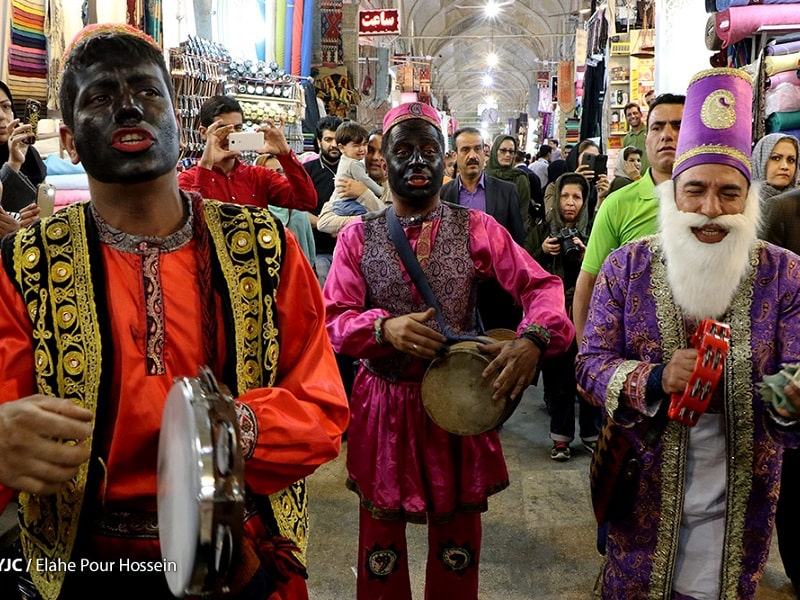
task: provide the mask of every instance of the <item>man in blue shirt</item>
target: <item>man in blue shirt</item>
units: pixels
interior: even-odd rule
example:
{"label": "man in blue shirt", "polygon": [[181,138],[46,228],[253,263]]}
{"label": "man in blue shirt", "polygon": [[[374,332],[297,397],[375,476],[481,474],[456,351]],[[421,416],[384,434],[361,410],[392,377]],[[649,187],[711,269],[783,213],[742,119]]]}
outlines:
{"label": "man in blue shirt", "polygon": [[[515,241],[520,245],[524,240],[525,232],[520,213],[516,186],[508,182],[495,178],[484,173],[484,168],[487,158],[483,150],[484,144],[480,130],[470,127],[458,129],[454,134],[457,173],[456,178],[443,186],[440,193],[440,200],[486,212],[507,229]],[[521,308],[515,304],[511,296],[504,291],[492,279],[481,284],[478,289],[478,309],[485,330],[496,328],[516,329],[522,316]]]}

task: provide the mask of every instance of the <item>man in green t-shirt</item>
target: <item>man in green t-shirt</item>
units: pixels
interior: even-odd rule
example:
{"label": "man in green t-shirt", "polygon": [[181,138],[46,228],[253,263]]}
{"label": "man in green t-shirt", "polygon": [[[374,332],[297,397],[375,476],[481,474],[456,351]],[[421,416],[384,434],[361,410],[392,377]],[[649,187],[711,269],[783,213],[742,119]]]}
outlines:
{"label": "man in green t-shirt", "polygon": [[573,307],[573,318],[579,342],[582,338],[593,287],[603,262],[611,251],[634,239],[656,233],[659,210],[654,187],[671,178],[679,129],[682,117],[685,97],[681,95],[661,94],[654,102],[648,114],[645,150],[651,166],[641,179],[609,195],[600,207],[595,219],[576,285]]}
{"label": "man in green t-shirt", "polygon": [[642,151],[642,163],[640,168],[640,172],[643,176],[647,171],[649,167],[649,162],[646,153],[646,141],[647,128],[643,121],[641,109],[637,103],[631,102],[624,107],[624,113],[629,129],[628,133],[624,137],[622,143],[623,148],[633,146]]}

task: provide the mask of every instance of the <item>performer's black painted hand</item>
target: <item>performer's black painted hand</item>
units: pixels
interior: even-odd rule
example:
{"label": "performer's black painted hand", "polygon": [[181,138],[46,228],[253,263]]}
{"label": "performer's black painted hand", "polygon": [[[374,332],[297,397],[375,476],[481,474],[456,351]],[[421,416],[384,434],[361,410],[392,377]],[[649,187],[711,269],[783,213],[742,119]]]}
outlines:
{"label": "performer's black painted hand", "polygon": [[439,332],[424,325],[425,322],[429,321],[435,317],[435,308],[430,308],[425,311],[386,319],[383,323],[383,338],[397,350],[423,358],[432,359],[441,354],[442,350],[445,346],[446,338]]}
{"label": "performer's black painted hand", "polygon": [[40,395],[36,395],[0,404],[0,483],[15,490],[41,494],[51,494],[77,473],[79,466],[90,458],[90,448],[87,441],[91,433],[92,412],[77,406],[68,400]]}
{"label": "performer's black painted hand", "polygon": [[483,378],[490,378],[499,373],[494,385],[495,389],[493,399],[498,400],[507,396],[515,398],[522,394],[533,380],[542,351],[530,340],[523,338],[507,341],[503,341],[491,344],[479,345],[478,349],[482,352],[497,356],[484,370],[482,374]]}

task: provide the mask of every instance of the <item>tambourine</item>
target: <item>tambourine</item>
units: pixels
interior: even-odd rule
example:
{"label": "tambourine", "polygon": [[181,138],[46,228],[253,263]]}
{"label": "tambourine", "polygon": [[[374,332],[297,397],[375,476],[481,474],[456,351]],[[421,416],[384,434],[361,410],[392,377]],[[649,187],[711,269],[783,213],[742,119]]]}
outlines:
{"label": "tambourine", "polygon": [[213,375],[207,368],[201,367],[198,378],[177,378],[168,394],[162,418],[158,452],[158,511],[159,537],[163,559],[177,568],[165,572],[170,591],[176,596],[225,593],[241,546],[245,499],[244,464],[234,402],[229,392],[218,385]]}
{"label": "tambourine", "polygon": [[[453,434],[465,436],[482,434],[495,428],[507,420],[518,406],[521,398],[505,397],[497,400],[493,400],[495,377],[488,379],[482,378],[482,372],[494,358],[477,350],[478,341],[463,341],[451,345],[447,354],[432,361],[422,379],[421,392],[423,405],[432,421],[445,430]],[[487,332],[484,343],[492,343],[508,339],[515,339],[516,335],[513,331],[497,329]]]}
{"label": "tambourine", "polygon": [[693,346],[699,350],[694,369],[682,394],[672,394],[668,414],[669,418],[689,426],[694,426],[707,409],[711,398],[721,378],[725,359],[729,350],[731,330],[730,326],[710,319],[705,319],[700,323],[691,340]]}

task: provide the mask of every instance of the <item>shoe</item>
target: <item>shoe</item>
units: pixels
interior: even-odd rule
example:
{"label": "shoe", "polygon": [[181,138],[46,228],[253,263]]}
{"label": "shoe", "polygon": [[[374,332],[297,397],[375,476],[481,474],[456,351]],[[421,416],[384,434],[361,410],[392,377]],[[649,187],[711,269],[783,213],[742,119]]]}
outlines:
{"label": "shoe", "polygon": [[585,449],[591,454],[595,452],[597,445],[597,441],[592,441],[588,442],[583,440],[582,444]]}
{"label": "shoe", "polygon": [[551,459],[562,462],[571,459],[571,453],[570,448],[567,442],[559,441],[555,441],[551,450]]}

